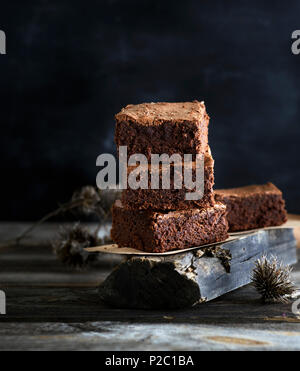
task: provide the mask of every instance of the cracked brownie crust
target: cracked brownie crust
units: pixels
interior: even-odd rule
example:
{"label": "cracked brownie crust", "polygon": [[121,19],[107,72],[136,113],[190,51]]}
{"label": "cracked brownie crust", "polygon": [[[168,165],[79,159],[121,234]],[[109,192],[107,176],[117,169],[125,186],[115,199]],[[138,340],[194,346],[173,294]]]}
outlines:
{"label": "cracked brownie crust", "polygon": [[147,103],[135,105],[129,105],[124,108],[115,117],[116,121],[115,140],[117,147],[122,146],[127,146],[128,156],[138,153],[144,154],[150,162],[151,154],[166,154],[170,155],[177,153],[181,155],[203,153],[207,152],[208,140],[208,131],[209,117],[203,102],[193,101],[195,102],[175,103]]}

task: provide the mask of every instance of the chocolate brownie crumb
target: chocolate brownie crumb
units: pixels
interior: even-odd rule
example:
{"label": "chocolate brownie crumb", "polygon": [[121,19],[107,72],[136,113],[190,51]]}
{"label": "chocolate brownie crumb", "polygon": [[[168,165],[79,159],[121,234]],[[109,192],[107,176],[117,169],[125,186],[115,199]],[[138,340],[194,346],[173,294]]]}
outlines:
{"label": "chocolate brownie crumb", "polygon": [[227,207],[227,217],[229,225],[229,231],[233,232],[273,226],[279,226],[283,224],[287,221],[287,212],[285,208],[285,202],[282,196],[282,192],[272,183],[268,183],[264,185],[255,185],[237,188],[216,190],[215,193],[215,197],[216,201],[223,202]]}
{"label": "chocolate brownie crumb", "polygon": [[223,241],[227,239],[228,224],[226,218],[226,207],[221,203],[217,203],[212,207],[169,212],[157,212],[150,210],[142,211],[125,209],[119,199],[114,205],[112,210],[113,220],[111,235],[113,241],[121,247],[129,247],[148,252],[161,253],[172,250],[183,249]]}

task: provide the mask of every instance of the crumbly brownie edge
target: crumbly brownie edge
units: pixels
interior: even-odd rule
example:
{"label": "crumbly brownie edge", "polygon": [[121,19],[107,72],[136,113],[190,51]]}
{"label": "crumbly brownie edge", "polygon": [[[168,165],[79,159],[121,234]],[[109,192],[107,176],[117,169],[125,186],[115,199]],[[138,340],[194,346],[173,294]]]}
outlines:
{"label": "crumbly brownie edge", "polygon": [[134,154],[140,153],[145,155],[150,163],[151,158],[151,154],[167,154],[171,156],[175,153],[179,154],[183,157],[185,153],[195,155],[198,153],[205,153],[208,148],[208,121],[206,122],[197,124],[189,122],[179,123],[167,122],[158,126],[150,126],[144,127],[134,122],[117,122],[115,130],[115,142],[118,150],[120,146],[127,146],[127,151],[128,157]]}
{"label": "crumbly brownie edge", "polygon": [[229,231],[234,232],[274,226],[279,226],[283,224],[287,221],[287,212],[285,208],[285,201],[283,200],[281,192],[270,193],[266,194],[260,193],[247,196],[231,196],[227,194],[225,195],[216,190],[215,193],[215,199],[227,205],[227,217],[229,225]]}
{"label": "crumbly brownie edge", "polygon": [[[162,210],[179,210],[191,208],[200,208],[213,206],[215,203],[213,188],[214,184],[214,161],[210,154],[207,154],[205,159],[204,178],[204,195],[200,200],[194,201],[185,199],[186,193],[190,191],[185,188],[183,183],[183,189],[174,189],[174,178],[171,174],[171,186],[169,190],[159,189],[157,190],[153,189],[140,189],[134,190],[130,188],[127,189],[122,192],[122,203],[125,208],[132,209],[147,210],[145,209]],[[161,181],[161,172],[160,174],[160,183]],[[149,188],[151,184],[149,180]]]}
{"label": "crumbly brownie edge", "polygon": [[160,253],[172,250],[183,249],[226,240],[228,236],[228,224],[225,216],[226,206],[218,204],[213,207],[205,209],[197,209],[164,213],[141,211],[134,211],[114,206],[113,209],[113,216],[112,239],[121,247],[130,247],[144,251]]}
{"label": "crumbly brownie edge", "polygon": [[157,247],[155,252],[164,252],[172,250],[179,250],[223,241],[228,238],[228,223],[226,217],[226,209],[225,205],[219,204],[215,204],[215,206],[213,207],[183,211],[182,213],[177,211],[169,213],[157,222],[155,237],[159,243],[156,244]]}
{"label": "crumbly brownie edge", "polygon": [[155,242],[153,234],[153,230],[151,226],[153,222],[153,213],[149,213],[140,211],[136,211],[128,210],[124,208],[119,206],[121,204],[120,201],[116,201],[112,208],[112,220],[111,237],[114,242],[120,247],[129,247],[144,251],[146,248],[146,246],[153,246]]}

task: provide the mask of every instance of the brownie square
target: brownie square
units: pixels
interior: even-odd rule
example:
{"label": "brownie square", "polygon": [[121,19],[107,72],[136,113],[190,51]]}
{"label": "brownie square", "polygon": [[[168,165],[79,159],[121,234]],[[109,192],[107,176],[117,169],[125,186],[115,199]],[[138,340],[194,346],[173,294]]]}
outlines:
{"label": "brownie square", "polygon": [[217,190],[215,192],[215,197],[216,201],[223,202],[227,207],[227,217],[229,225],[229,231],[233,232],[253,229],[274,226],[279,226],[283,224],[287,221],[287,213],[285,207],[285,202],[282,197],[282,193],[273,183],[268,183],[264,185],[255,185],[238,188]]}
{"label": "brownie square", "polygon": [[[186,188],[184,180],[181,184],[182,188],[177,190],[174,185],[174,166],[170,165],[171,172],[170,189],[162,189],[162,168],[160,167],[158,176],[160,181],[160,189],[151,189],[151,168],[147,166],[147,174],[145,175],[148,180],[148,189],[135,189],[127,188],[122,193],[122,203],[125,208],[130,209],[177,210],[192,208],[200,208],[214,205],[214,194],[213,190],[214,180],[214,161],[210,154],[205,154],[204,167],[204,193],[202,198],[198,200],[185,200],[186,194],[187,192],[194,192]],[[193,182],[196,178],[196,167],[195,163],[190,163],[193,173]],[[128,168],[128,175],[132,170],[132,168]]]}
{"label": "brownie square", "polygon": [[179,250],[226,240],[228,236],[228,224],[226,218],[226,206],[220,203],[215,204],[213,207],[198,209],[192,209],[179,211],[165,212],[130,210],[124,208],[119,199],[114,205],[112,211],[113,218],[111,234],[113,241],[121,247],[129,247],[148,252],[161,253],[173,250]]}
{"label": "brownie square", "polygon": [[189,154],[193,155],[206,152],[208,143],[208,130],[209,118],[205,107],[204,102],[192,101],[194,102],[176,103],[147,103],[135,105],[129,105],[124,108],[115,117],[116,121],[115,140],[117,147],[122,146],[127,146],[128,156],[139,153],[145,155],[150,162],[151,154],[166,154],[171,155],[175,153],[180,155]]}

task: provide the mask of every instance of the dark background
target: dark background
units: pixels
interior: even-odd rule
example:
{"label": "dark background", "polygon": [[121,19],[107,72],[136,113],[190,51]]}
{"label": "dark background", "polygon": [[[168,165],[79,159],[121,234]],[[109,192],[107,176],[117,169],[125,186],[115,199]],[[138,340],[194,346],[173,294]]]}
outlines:
{"label": "dark background", "polygon": [[205,100],[211,118],[210,131],[210,142],[215,159],[216,186],[220,188],[272,181],[283,190],[290,212],[300,212],[300,171],[298,162],[300,133],[300,57],[291,54],[291,32],[300,28],[300,1],[229,1],[225,0],[199,1],[112,0],[98,1],[55,1],[13,1],[0,4],[0,28],[7,33],[7,55],[0,55],[1,169],[1,220],[28,220],[40,217],[70,197],[74,189],[86,184],[94,184],[97,172],[96,157],[103,152],[113,152],[114,114],[127,104],[151,101],[172,101]]}

